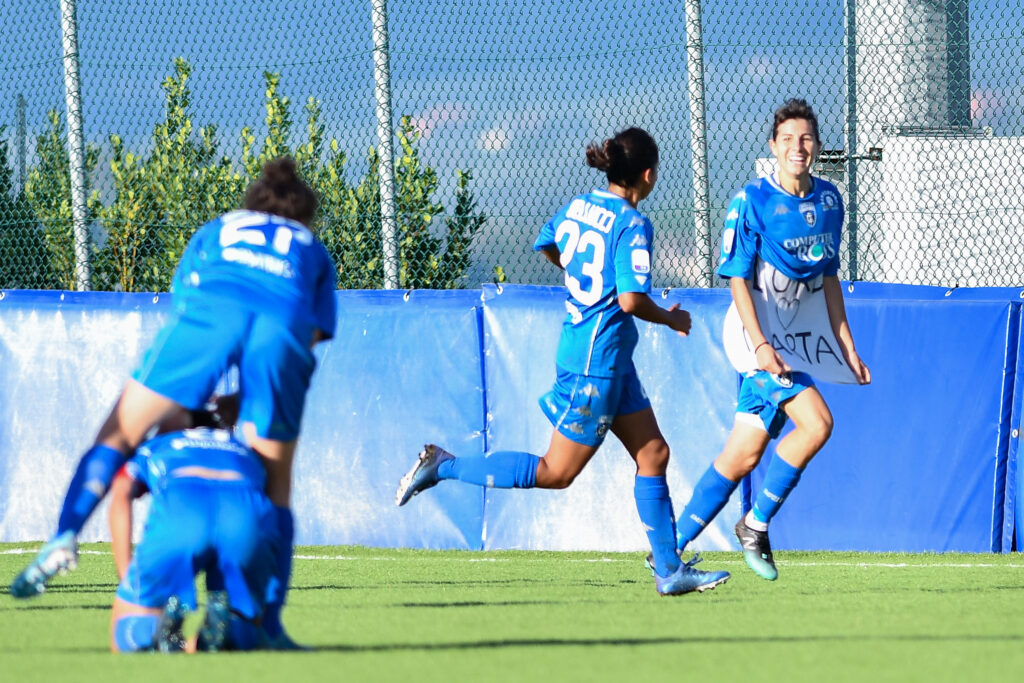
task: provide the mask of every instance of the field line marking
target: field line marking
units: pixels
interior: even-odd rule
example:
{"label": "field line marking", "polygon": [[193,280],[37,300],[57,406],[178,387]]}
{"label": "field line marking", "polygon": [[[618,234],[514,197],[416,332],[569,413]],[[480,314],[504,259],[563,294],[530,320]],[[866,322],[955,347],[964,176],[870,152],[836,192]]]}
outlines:
{"label": "field line marking", "polygon": [[[1012,563],[1005,564],[991,563],[901,563],[879,562],[821,562],[789,561],[776,559],[776,564],[794,567],[870,567],[908,569],[923,568],[1005,568],[1024,569],[1024,564]],[[407,558],[391,557],[360,557],[341,555],[294,555],[292,559],[315,561],[358,561],[362,560],[381,561],[401,561]],[[445,561],[473,563],[488,562],[497,563],[550,561],[545,559],[529,558],[439,558]],[[567,559],[562,561],[580,563],[637,563],[636,559],[614,558],[595,558],[593,559]],[[713,565],[746,565],[743,560],[714,560]]]}
{"label": "field line marking", "polygon": [[[952,568],[974,569],[997,568],[1024,569],[1024,564],[1014,563],[1001,564],[995,563],[968,563],[946,562],[917,563],[869,562],[854,562],[846,561],[824,562],[792,561],[776,559],[776,565],[795,567],[844,567],[909,569]],[[292,559],[313,561],[402,561],[408,558],[394,557],[361,557],[342,555],[315,555],[295,554]],[[437,558],[450,562],[482,563],[535,562],[547,562],[551,560],[536,558],[470,558]],[[635,559],[607,558],[565,559],[564,562],[583,563],[637,563]],[[38,552],[38,548],[14,548],[0,551],[0,555],[11,555],[34,554]],[[110,551],[81,549],[79,555],[112,555]],[[714,560],[713,565],[746,565],[743,560]]]}

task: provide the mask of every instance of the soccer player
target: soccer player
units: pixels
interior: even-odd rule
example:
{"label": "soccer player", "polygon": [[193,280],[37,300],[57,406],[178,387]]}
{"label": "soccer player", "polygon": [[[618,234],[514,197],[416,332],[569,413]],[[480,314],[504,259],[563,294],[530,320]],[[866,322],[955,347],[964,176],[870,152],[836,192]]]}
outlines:
{"label": "soccer player", "polygon": [[742,376],[735,421],[724,449],[700,479],[678,521],[678,548],[683,550],[722,509],[740,480],[757,466],[769,442],[778,436],[789,419],[795,428],[779,442],[753,507],[734,527],[748,566],[763,579],[774,580],[778,577],[768,536],[769,523],[797,484],[804,469],[832,435],[833,417],[809,373],[793,371],[767,337],[755,310],[754,289],[769,281],[776,292],[788,290],[792,281],[824,296],[830,326],[855,381],[865,385],[872,379],[868,367],[858,356],[847,320],[838,274],[840,237],[844,214],[839,192],[834,185],[810,173],[821,144],[815,111],[802,99],[790,99],[774,113],[769,146],[779,165],[776,174],[750,182],[735,196],[727,212],[718,275],[729,279],[733,301],[756,357],[756,368]]}
{"label": "soccer player", "polygon": [[485,457],[457,458],[436,445],[428,444],[396,490],[396,503],[403,506],[411,497],[448,478],[488,487],[561,489],[569,486],[597,451],[609,430],[617,436],[637,465],[634,494],[638,511],[652,547],[656,589],[663,596],[710,589],[730,577],[726,572],[703,572],[693,568],[699,557],[683,564],[676,550],[673,512],[665,475],[670,453],[633,365],[632,354],[639,337],[633,317],[666,326],[684,336],[690,331],[690,315],[676,304],[664,310],[649,297],[653,225],[636,207],[653,190],[658,176],[658,148],[652,137],[642,129],[630,128],[586,149],[586,164],[606,173],[609,187],[572,198],[542,229],[533,247],[565,272],[567,311],[556,359],[557,375],[553,389],[540,398],[539,405],[554,427],[548,451],[541,457],[520,451],[491,452]]}
{"label": "soccer player", "polygon": [[326,250],[309,229],[319,202],[314,192],[298,177],[294,160],[282,158],[266,163],[260,178],[247,189],[243,210],[230,212],[204,225],[193,235],[174,276],[172,315],[127,383],[91,448],[82,457],[68,489],[55,534],[29,566],[13,580],[10,591],[16,598],[37,595],[54,575],[77,566],[77,534],[104,495],[118,469],[152,428],[181,407],[198,408],[209,398],[219,378],[233,365],[239,368],[240,395],[239,418],[246,441],[262,456],[267,472],[267,492],[276,507],[281,539],[279,598],[269,603],[264,619],[266,629],[287,638],[278,621],[290,570],[294,524],[290,508],[291,469],[307,390],[315,364],[311,346],[334,335],[336,271]]}
{"label": "soccer player", "polygon": [[[264,644],[260,622],[267,586],[276,570],[280,542],[275,508],[265,493],[265,472],[258,455],[226,430],[199,428],[166,432],[141,445],[125,466],[126,476],[115,481],[114,490],[148,491],[153,495],[143,538],[123,572],[111,613],[111,647],[114,652],[181,651],[187,648],[180,628],[187,611],[196,609],[195,574],[205,570],[208,582],[222,585],[224,589],[209,592],[207,610],[195,646],[201,650],[249,650]],[[122,575],[125,548],[115,543],[115,557]],[[112,495],[112,505],[122,501],[129,498]]]}

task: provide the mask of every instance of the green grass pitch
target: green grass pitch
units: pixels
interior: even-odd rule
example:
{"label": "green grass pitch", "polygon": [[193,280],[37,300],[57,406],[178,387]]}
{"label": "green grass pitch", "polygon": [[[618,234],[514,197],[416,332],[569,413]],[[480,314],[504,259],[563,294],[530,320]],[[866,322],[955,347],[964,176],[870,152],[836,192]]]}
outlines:
{"label": "green grass pitch", "polygon": [[[732,571],[732,580],[708,593],[659,598],[639,553],[488,552],[400,550],[356,547],[301,547],[296,550],[293,585],[284,619],[294,638],[317,648],[314,652],[115,656],[108,653],[108,610],[116,583],[112,559],[105,544],[87,544],[78,571],[57,580],[44,596],[24,602],[0,593],[0,681],[210,681],[298,683],[302,681],[687,681],[798,682],[881,681],[1019,681],[1024,674],[1024,559],[1019,555],[933,555],[777,552],[780,580],[768,583],[747,570],[739,553],[705,553],[704,567]],[[37,545],[0,544],[0,579],[6,585],[31,557]]]}

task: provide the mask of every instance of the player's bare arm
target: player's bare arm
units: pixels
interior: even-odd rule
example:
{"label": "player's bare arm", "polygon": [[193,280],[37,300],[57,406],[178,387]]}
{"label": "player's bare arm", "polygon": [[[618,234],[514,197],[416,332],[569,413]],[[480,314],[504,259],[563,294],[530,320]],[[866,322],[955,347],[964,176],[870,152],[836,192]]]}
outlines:
{"label": "player's bare arm", "polygon": [[648,322],[665,325],[674,330],[681,336],[687,336],[691,328],[691,318],[689,312],[680,308],[680,304],[674,304],[667,309],[659,306],[646,293],[632,292],[625,292],[618,295],[618,302],[623,311]]}
{"label": "player's bare arm", "polygon": [[860,358],[855,348],[854,342],[847,318],[841,285],[837,276],[825,276],[823,280],[824,291],[830,322],[833,332],[840,343],[845,359],[861,385],[870,384],[871,376],[869,368]]}

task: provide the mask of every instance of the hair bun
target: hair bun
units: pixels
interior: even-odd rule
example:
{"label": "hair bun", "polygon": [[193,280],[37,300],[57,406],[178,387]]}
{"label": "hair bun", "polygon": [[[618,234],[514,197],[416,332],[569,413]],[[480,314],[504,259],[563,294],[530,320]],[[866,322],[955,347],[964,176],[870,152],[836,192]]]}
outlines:
{"label": "hair bun", "polygon": [[283,157],[269,161],[262,167],[262,177],[267,181],[274,184],[287,184],[294,183],[298,178],[296,165],[294,159]]}

